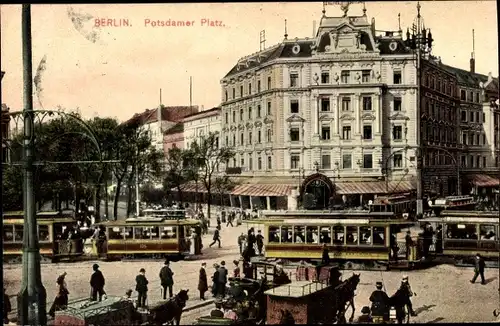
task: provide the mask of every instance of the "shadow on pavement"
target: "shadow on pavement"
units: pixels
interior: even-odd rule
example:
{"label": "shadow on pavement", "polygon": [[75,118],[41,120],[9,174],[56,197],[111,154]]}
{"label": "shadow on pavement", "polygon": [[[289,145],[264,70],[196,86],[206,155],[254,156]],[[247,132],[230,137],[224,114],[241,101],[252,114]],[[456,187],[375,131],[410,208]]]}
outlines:
{"label": "shadow on pavement", "polygon": [[485,284],[488,284],[492,282],[498,278],[499,277],[496,276],[488,278],[485,280]]}
{"label": "shadow on pavement", "polygon": [[425,305],[416,309],[415,308],[415,312],[417,315],[423,312],[431,310],[431,308],[436,307],[435,303],[430,305]]}
{"label": "shadow on pavement", "polygon": [[434,323],[438,323],[444,320],[446,318],[439,317],[435,319],[428,322],[426,323],[429,324]]}

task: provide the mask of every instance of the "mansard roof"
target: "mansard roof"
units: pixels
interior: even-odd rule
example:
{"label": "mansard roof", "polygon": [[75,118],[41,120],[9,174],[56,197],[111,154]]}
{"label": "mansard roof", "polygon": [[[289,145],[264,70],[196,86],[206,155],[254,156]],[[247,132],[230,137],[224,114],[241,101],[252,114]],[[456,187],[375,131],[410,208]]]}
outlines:
{"label": "mansard roof", "polygon": [[462,69],[446,65],[441,63],[440,66],[446,70],[452,73],[457,77],[458,83],[460,85],[466,86],[474,88],[478,88],[480,85],[480,83],[486,84],[486,89],[494,91],[498,91],[498,78],[492,78],[491,82],[487,84],[488,80],[490,79],[490,76],[485,75],[477,73],[473,73],[469,71]]}

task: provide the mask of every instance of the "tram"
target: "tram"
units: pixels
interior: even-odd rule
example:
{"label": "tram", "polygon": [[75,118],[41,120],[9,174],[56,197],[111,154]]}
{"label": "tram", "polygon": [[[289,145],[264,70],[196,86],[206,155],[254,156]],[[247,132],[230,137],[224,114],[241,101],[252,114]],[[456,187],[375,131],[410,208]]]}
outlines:
{"label": "tram", "polygon": [[413,213],[416,209],[416,200],[407,195],[399,195],[395,196],[380,196],[374,199],[369,201],[369,208],[370,212],[393,212],[396,218],[412,219],[414,218]]}
{"label": "tram", "polygon": [[452,211],[472,211],[475,207],[475,202],[473,196],[464,195],[466,196],[450,196],[443,198],[436,199],[428,202],[429,206],[436,216],[439,216],[443,210]]}
{"label": "tram", "polygon": [[[65,259],[74,259],[83,255],[83,246],[80,240],[67,240],[67,231],[76,224],[75,219],[61,212],[52,211],[50,212],[37,212],[38,234],[41,258],[43,262],[55,262]],[[24,212],[19,211],[15,212],[4,212],[3,217],[3,263],[20,263],[22,256],[23,237],[24,231]]]}
{"label": "tram", "polygon": [[439,227],[443,232],[438,232],[435,241],[435,252],[436,256],[442,256],[453,259],[457,263],[469,263],[478,252],[486,259],[489,260],[498,259],[499,244],[498,240],[499,228],[499,223],[498,212],[471,212],[463,211],[457,212],[449,211],[441,212],[441,216],[422,219],[420,222],[430,224],[436,231]]}
{"label": "tram", "polygon": [[[288,218],[285,213],[281,219],[274,218],[252,221],[264,227],[265,259],[279,259],[295,261],[321,260],[324,245],[328,248],[330,258],[339,261],[344,261],[348,266],[359,263],[363,264],[368,262],[372,265],[378,265],[382,263],[385,267],[390,260],[391,235],[395,236],[404,228],[410,227],[413,223],[400,219],[396,219],[393,212],[385,213],[371,213],[372,218],[358,218],[352,214],[350,218],[310,218],[311,213],[304,213],[294,218]],[[420,260],[416,246],[408,257],[407,264],[413,265]]]}
{"label": "tram", "polygon": [[182,259],[191,254],[191,237],[194,228],[201,227],[201,223],[197,220],[189,219],[179,219],[178,216],[162,217],[150,217],[143,217],[129,218],[123,221],[107,221],[97,224],[97,227],[104,228],[106,235],[106,240],[101,248],[94,248],[95,252],[100,255],[104,255],[107,259],[126,259],[146,257],[159,258],[167,258],[173,261]]}

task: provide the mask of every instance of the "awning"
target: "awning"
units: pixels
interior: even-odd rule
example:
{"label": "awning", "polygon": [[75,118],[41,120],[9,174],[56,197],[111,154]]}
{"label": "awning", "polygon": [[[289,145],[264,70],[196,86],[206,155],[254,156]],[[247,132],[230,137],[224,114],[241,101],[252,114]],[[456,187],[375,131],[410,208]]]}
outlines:
{"label": "awning", "polygon": [[232,195],[256,196],[268,196],[272,197],[275,196],[279,197],[283,196],[287,196],[291,194],[292,190],[298,187],[295,185],[273,184],[245,184],[241,185],[237,185],[231,192]]}
{"label": "awning", "polygon": [[391,181],[387,183],[382,181],[378,181],[376,182],[354,182],[336,183],[336,193],[341,195],[354,194],[378,194],[395,193],[399,193],[408,192],[416,189],[416,185],[412,182],[408,181]]}
{"label": "awning", "polygon": [[475,174],[468,177],[470,181],[473,185],[474,185],[478,187],[496,187],[500,185],[499,179],[487,175],[481,174]]}

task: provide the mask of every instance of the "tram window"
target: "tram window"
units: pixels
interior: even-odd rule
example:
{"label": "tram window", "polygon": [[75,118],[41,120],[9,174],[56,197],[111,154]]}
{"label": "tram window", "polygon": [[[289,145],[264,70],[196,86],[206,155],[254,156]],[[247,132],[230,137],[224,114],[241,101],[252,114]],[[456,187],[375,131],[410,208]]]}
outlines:
{"label": "tram window", "polygon": [[158,239],[159,237],[159,227],[155,226],[151,227],[150,230],[152,239]]}
{"label": "tram window", "polygon": [[6,242],[10,242],[14,241],[13,225],[4,225],[3,230],[3,241]]}
{"label": "tram window", "polygon": [[57,240],[62,240],[63,235],[65,228],[62,224],[54,224],[53,227],[54,235],[54,239]]}
{"label": "tram window", "polygon": [[321,227],[320,230],[320,243],[331,244],[331,228],[329,227]]}
{"label": "tram window", "polygon": [[383,227],[373,227],[373,244],[376,245],[384,245],[385,233],[385,228]]}
{"label": "tram window", "polygon": [[370,245],[372,241],[371,232],[371,227],[360,227],[360,244]]}
{"label": "tram window", "polygon": [[150,239],[151,237],[151,227],[143,227],[142,230],[142,239]]}
{"label": "tram window", "polygon": [[493,241],[496,240],[495,227],[494,225],[480,225],[480,239],[483,240],[489,240]]}
{"label": "tram window", "polygon": [[123,229],[119,227],[111,227],[113,228],[108,228],[108,239],[111,240],[122,240],[123,238]]}
{"label": "tram window", "polygon": [[190,238],[192,233],[192,228],[189,226],[185,226],[185,234],[186,238]]}
{"label": "tram window", "polygon": [[358,228],[354,226],[348,226],[346,232],[346,243],[349,244],[357,244],[358,236]]}
{"label": "tram window", "polygon": [[294,226],[294,243],[305,243],[305,227],[303,226]]}
{"label": "tram window", "polygon": [[313,226],[310,226],[306,227],[306,242],[308,243],[312,243],[317,244],[319,239],[318,238],[318,227]]}
{"label": "tram window", "polygon": [[275,243],[279,243],[279,227],[275,226],[269,226],[269,228],[268,241],[271,242]]}
{"label": "tram window", "polygon": [[44,242],[50,241],[49,230],[49,226],[47,225],[39,225],[38,227],[39,233],[38,232],[39,240],[39,241]]}
{"label": "tram window", "polygon": [[134,227],[134,239],[143,239],[143,228],[141,227]]}
{"label": "tram window", "polygon": [[23,240],[23,225],[14,225],[14,241],[19,242]]}
{"label": "tram window", "polygon": [[451,239],[477,240],[478,239],[476,231],[476,225],[474,224],[447,224],[446,227],[446,238]]}
{"label": "tram window", "polygon": [[133,228],[131,227],[126,227],[125,226],[124,231],[125,238],[126,240],[131,239],[129,240],[133,239]]}
{"label": "tram window", "polygon": [[292,227],[290,226],[282,226],[281,229],[281,242],[284,243],[289,243],[293,242],[292,233]]}
{"label": "tram window", "polygon": [[342,226],[334,226],[333,229],[333,243],[336,244],[344,244],[344,227]]}
{"label": "tram window", "polygon": [[163,227],[160,237],[162,239],[173,239],[177,237],[177,227],[175,226],[165,226],[167,227]]}

